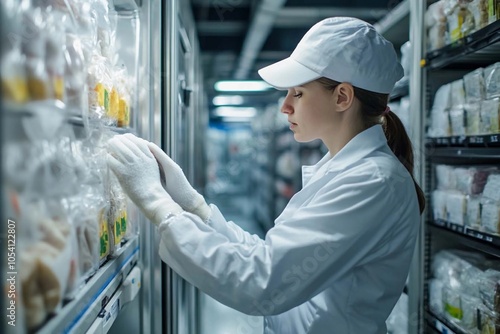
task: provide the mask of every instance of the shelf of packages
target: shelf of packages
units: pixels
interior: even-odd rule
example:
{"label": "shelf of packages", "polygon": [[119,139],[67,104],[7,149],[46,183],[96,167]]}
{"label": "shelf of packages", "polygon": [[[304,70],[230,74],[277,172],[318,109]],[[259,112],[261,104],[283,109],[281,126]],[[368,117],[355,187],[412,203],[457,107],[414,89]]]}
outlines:
{"label": "shelf of packages", "polygon": [[428,146],[436,146],[440,147],[447,146],[455,146],[462,147],[466,146],[479,147],[500,147],[500,134],[486,134],[488,135],[465,136],[452,136],[448,137],[428,138],[426,140]]}
{"label": "shelf of packages", "polygon": [[427,311],[426,314],[426,319],[428,324],[439,333],[444,334],[468,334],[462,330],[458,328],[450,322],[435,315],[429,311]]}
{"label": "shelf of packages", "polygon": [[[457,163],[472,163],[476,164],[493,163],[500,163],[500,146],[496,146],[496,143],[490,144],[485,144],[483,140],[483,144],[464,144],[461,146],[442,146],[428,143],[426,146],[426,156],[429,161],[437,163],[444,163],[448,164]],[[473,140],[474,136],[465,140]],[[480,146],[473,146],[478,145]]]}
{"label": "shelf of packages", "polygon": [[391,101],[397,100],[409,95],[409,83],[408,78],[406,78],[396,83],[396,84],[393,90],[390,94],[389,99]]}
{"label": "shelf of packages", "polygon": [[444,236],[447,237],[453,236],[454,240],[464,245],[481,251],[487,253],[496,257],[500,257],[500,236],[481,231],[465,226],[456,224],[441,220],[434,220],[427,222],[432,232],[439,233]]}
{"label": "shelf of packages", "polygon": [[489,64],[498,59],[500,52],[500,19],[483,28],[442,48],[428,52],[426,58],[422,61],[422,65],[431,70],[439,69],[445,67],[463,64],[469,67],[473,65],[484,65]]}
{"label": "shelf of packages", "polygon": [[106,262],[80,290],[74,298],[62,307],[62,309],[36,332],[38,334],[71,333],[85,333],[95,320],[100,312],[111,298],[126,276],[138,262],[139,258],[139,245],[138,236],[125,243],[115,256]]}

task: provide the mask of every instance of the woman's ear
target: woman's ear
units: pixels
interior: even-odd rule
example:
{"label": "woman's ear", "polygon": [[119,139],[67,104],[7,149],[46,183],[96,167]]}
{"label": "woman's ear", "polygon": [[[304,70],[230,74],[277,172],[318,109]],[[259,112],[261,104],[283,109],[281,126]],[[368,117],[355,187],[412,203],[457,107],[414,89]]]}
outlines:
{"label": "woman's ear", "polygon": [[353,103],[355,95],[354,94],[354,90],[352,85],[348,83],[341,83],[336,87],[335,91],[337,92],[334,97],[335,99],[335,103],[337,107],[338,111],[344,111],[350,107]]}

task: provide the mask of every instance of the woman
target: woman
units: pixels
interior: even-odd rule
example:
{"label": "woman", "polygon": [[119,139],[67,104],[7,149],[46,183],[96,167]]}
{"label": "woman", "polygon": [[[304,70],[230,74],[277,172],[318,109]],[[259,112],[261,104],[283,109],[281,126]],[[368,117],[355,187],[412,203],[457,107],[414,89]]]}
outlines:
{"label": "woman", "polygon": [[[281,111],[286,114],[296,140],[301,143],[320,138],[329,150],[326,156],[314,166],[303,166],[303,189],[294,196],[263,240],[247,233],[232,222],[227,222],[214,205],[208,206],[202,196],[190,186],[179,167],[155,145],[131,135],[115,136],[109,143],[109,164],[127,193],[153,223],[158,225],[161,238],[159,252],[163,261],[192,284],[221,302],[244,313],[264,316],[265,333],[386,333],[385,321],[403,290],[418,233],[419,217],[424,208],[424,195],[412,177],[413,159],[411,143],[398,117],[387,108],[388,95],[403,73],[392,45],[376,32],[371,25],[356,19],[339,17],[326,19],[313,26],[302,39],[290,57],[260,70],[261,77],[274,87],[288,90]],[[166,190],[161,186],[157,160],[166,178]]]}

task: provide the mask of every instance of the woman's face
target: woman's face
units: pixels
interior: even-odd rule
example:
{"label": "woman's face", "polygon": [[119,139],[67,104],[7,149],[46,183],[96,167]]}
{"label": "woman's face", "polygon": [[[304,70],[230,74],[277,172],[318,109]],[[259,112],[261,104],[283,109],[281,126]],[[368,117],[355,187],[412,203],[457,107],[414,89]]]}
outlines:
{"label": "woman's face", "polygon": [[287,115],[290,124],[290,128],[294,133],[295,139],[299,142],[308,142],[317,139],[326,139],[328,135],[332,134],[337,114],[333,109],[334,103],[334,91],[326,89],[323,85],[315,81],[306,84],[288,89],[288,93],[282,105],[281,112]]}

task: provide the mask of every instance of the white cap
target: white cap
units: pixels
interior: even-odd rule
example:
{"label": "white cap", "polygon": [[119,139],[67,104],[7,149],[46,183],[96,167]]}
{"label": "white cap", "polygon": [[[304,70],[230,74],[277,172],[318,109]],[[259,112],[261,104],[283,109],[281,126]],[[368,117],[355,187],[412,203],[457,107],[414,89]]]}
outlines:
{"label": "white cap", "polygon": [[259,75],[268,83],[278,89],[286,89],[304,84],[319,78],[324,77],[340,82],[347,82],[356,87],[374,92],[389,94],[397,81],[403,77],[403,69],[398,60],[393,45],[377,32],[373,26],[359,19],[346,17],[335,17],[325,19],[315,24],[303,37],[291,55],[287,58],[263,68],[258,71]]}

